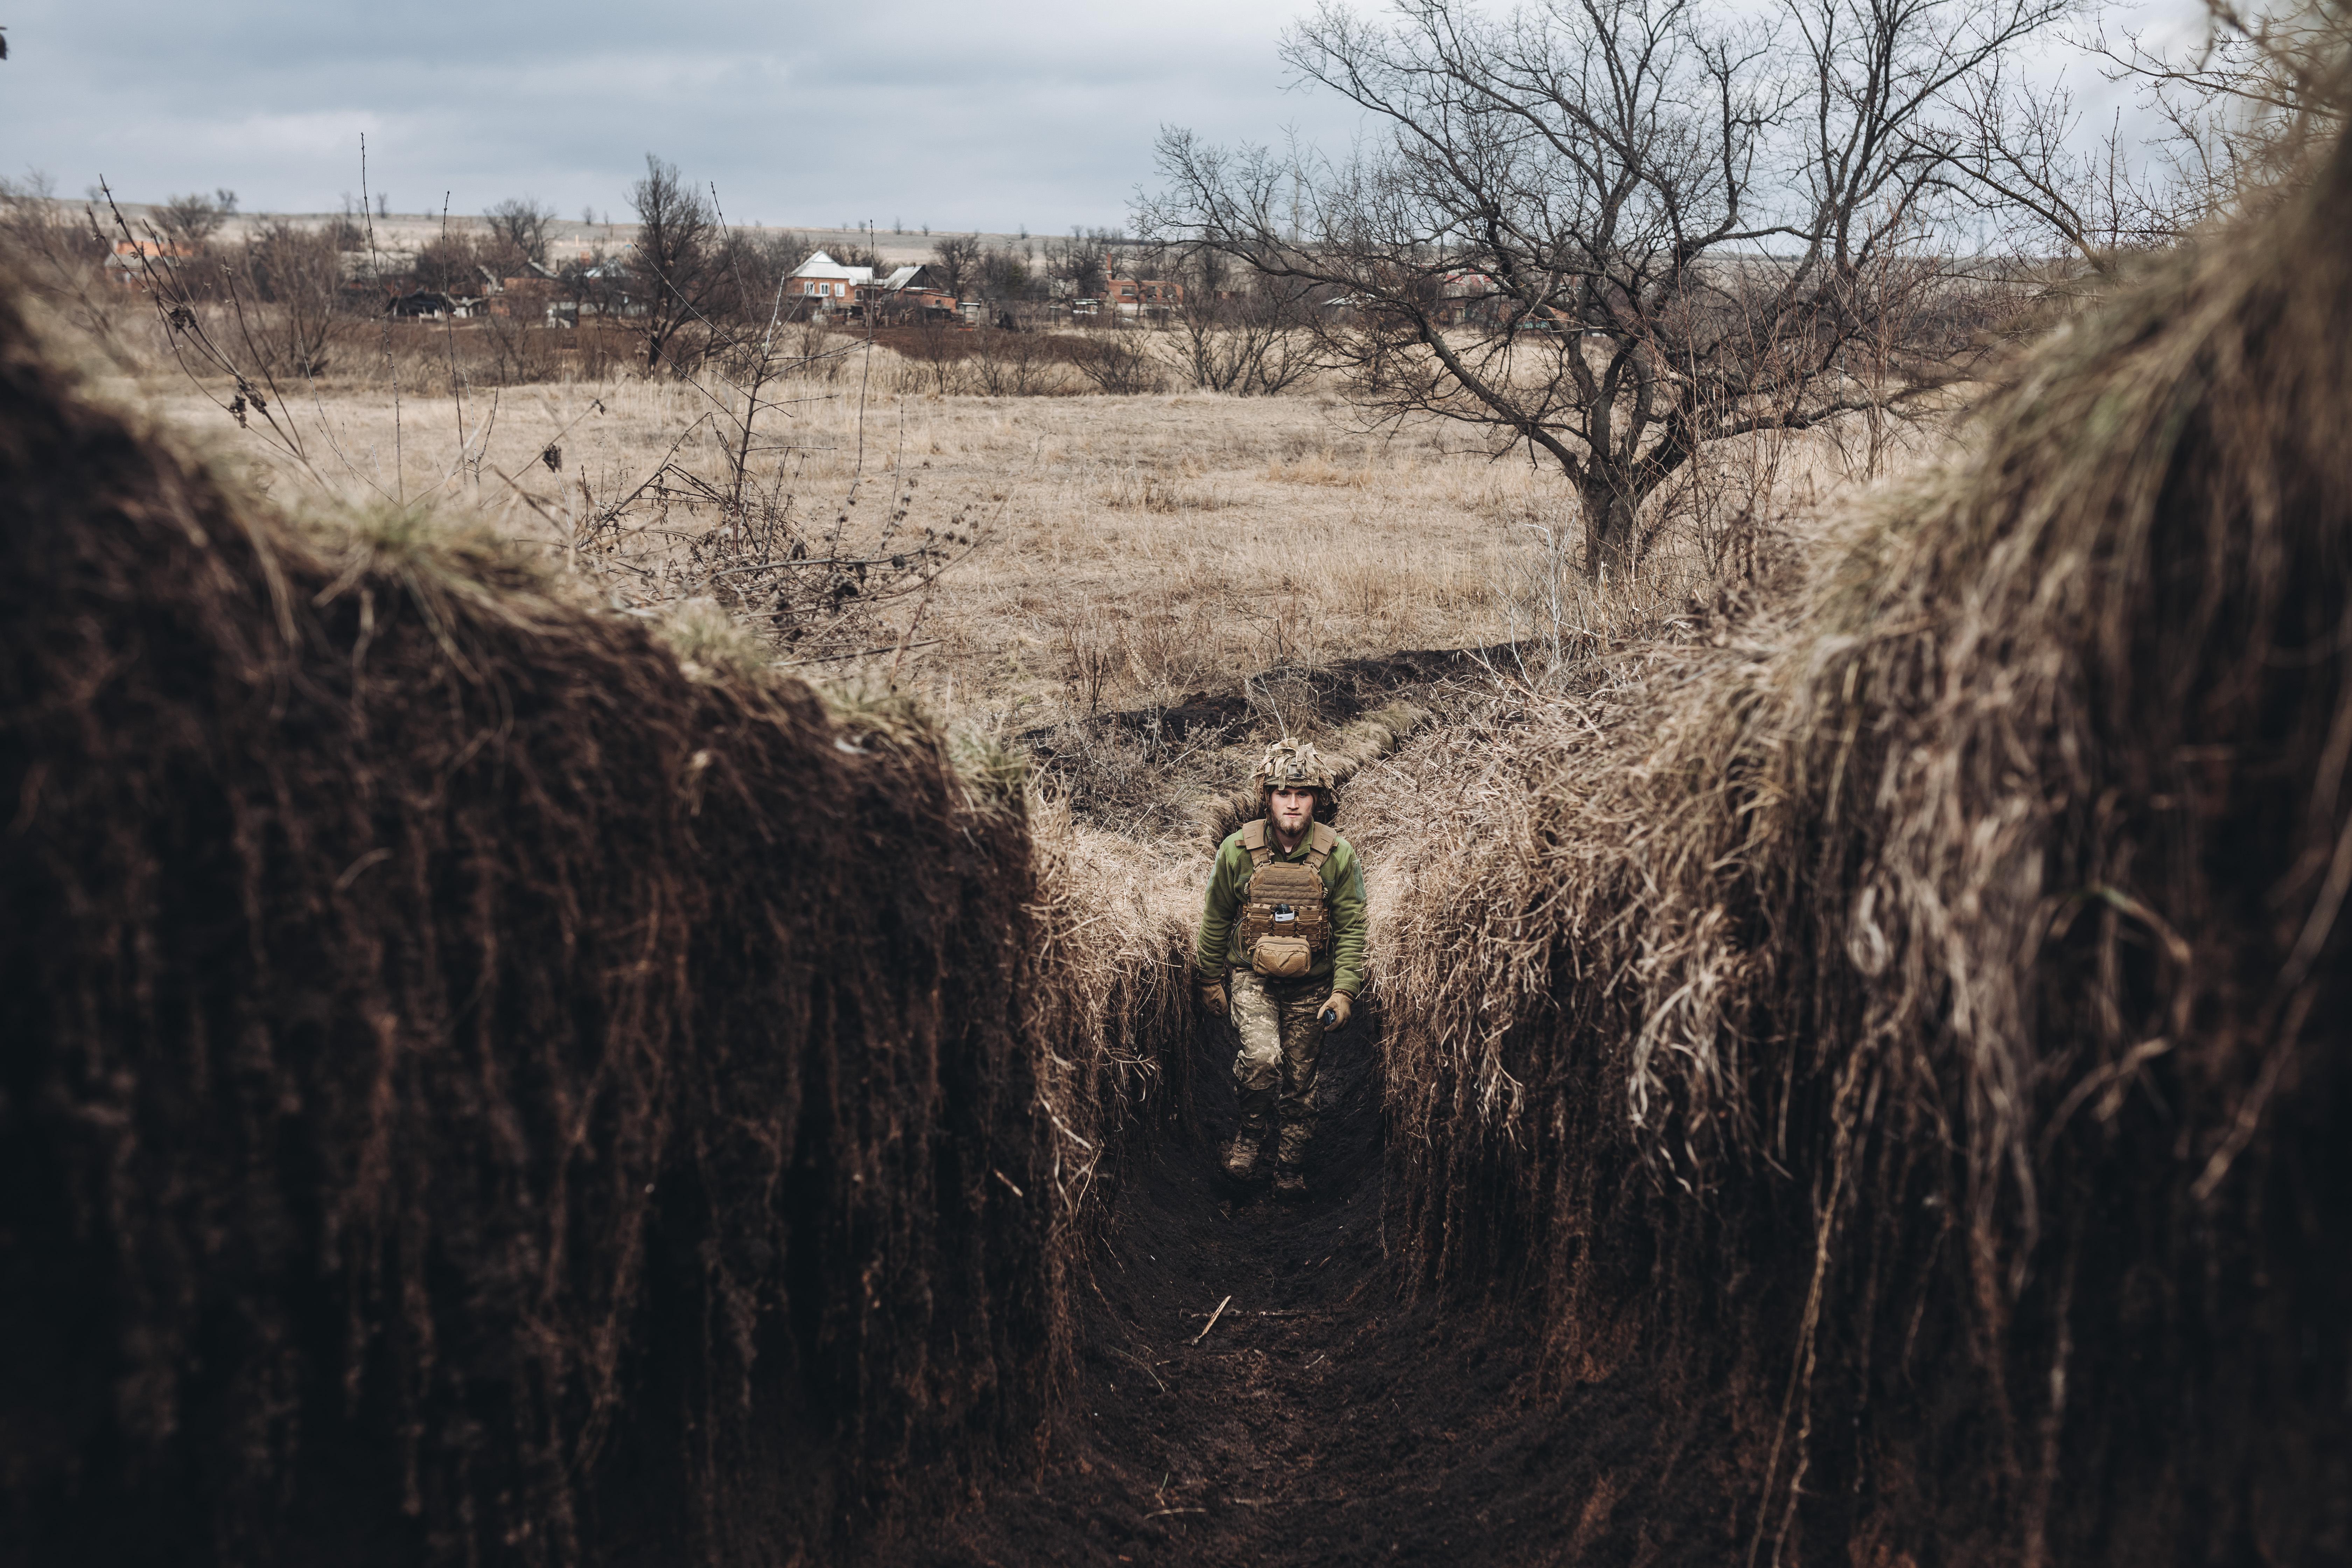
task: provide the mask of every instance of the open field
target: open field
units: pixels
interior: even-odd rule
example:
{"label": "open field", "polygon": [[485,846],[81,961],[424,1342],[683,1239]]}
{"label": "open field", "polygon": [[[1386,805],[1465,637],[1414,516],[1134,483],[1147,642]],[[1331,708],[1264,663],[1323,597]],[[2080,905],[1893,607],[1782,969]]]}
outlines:
{"label": "open field", "polygon": [[[996,398],[905,393],[922,370],[886,350],[852,350],[822,376],[787,384],[758,432],[753,466],[804,532],[845,517],[855,539],[903,496],[907,533],[931,528],[977,539],[929,591],[880,609],[877,655],[938,711],[988,714],[1018,729],[1111,708],[1174,704],[1265,670],[1416,649],[1478,647],[1531,633],[1571,584],[1577,517],[1566,488],[1521,455],[1495,459],[1464,426],[1438,423],[1371,430],[1330,393],[1250,399],[1192,392],[1123,396]],[[724,485],[726,414],[704,385],[628,376],[401,399],[379,386],[332,382],[284,414],[303,440],[315,478],[231,430],[216,405],[184,384],[154,383],[154,407],[166,420],[199,433],[282,495],[325,486],[362,505],[424,497],[448,516],[486,515],[499,531],[542,546],[624,608],[659,608],[673,590],[578,555],[570,534],[584,513],[630,493],[667,464]],[[1779,471],[1780,523],[1798,524],[1841,482],[1835,447],[1821,441],[1793,449]],[[639,561],[713,524],[679,503],[640,502]],[[1686,550],[1670,547],[1656,561],[1657,593],[1679,593],[1694,569]],[[819,679],[855,677],[857,660],[796,666]]]}
{"label": "open field", "polygon": [[[1018,746],[1088,822],[1143,839],[1190,837],[1271,735],[1290,732],[1355,745],[1336,731],[1440,668],[1422,655],[1459,649],[1458,676],[1508,645],[1512,669],[1585,658],[1683,625],[1711,597],[1733,537],[1808,539],[1865,456],[1848,431],[1728,445],[1708,494],[1666,528],[1638,579],[1595,588],[1580,577],[1580,517],[1567,487],[1521,452],[1496,458],[1474,428],[1437,419],[1374,428],[1328,386],[1251,399],[1201,392],[997,397],[938,393],[937,366],[847,335],[792,329],[799,366],[771,387],[747,453],[735,423],[743,396],[709,368],[691,380],[622,374],[500,388],[467,385],[462,332],[449,359],[430,352],[445,330],[418,322],[394,348],[402,398],[363,342],[346,345],[343,374],[281,395],[278,415],[305,453],[298,462],[258,431],[236,432],[220,408],[231,389],[150,375],[142,382],[154,410],[298,506],[325,489],[362,512],[405,506],[460,526],[478,521],[542,553],[587,600],[659,621],[716,591],[771,665],[863,701],[880,689],[907,696],[971,742]],[[723,495],[740,458],[754,514],[782,521],[815,553],[875,560],[937,544],[949,563],[937,574],[868,584],[828,637],[789,639],[761,603],[730,598]],[[1941,448],[1927,434],[1895,460],[1916,464]]]}

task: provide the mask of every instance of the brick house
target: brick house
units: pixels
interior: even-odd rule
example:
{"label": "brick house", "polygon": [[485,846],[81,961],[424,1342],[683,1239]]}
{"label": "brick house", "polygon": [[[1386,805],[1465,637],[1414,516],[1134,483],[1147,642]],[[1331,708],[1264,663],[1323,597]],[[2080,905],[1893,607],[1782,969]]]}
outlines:
{"label": "brick house", "polygon": [[807,258],[785,281],[786,301],[815,311],[845,313],[876,281],[872,268],[843,266],[821,249]]}
{"label": "brick house", "polygon": [[898,323],[948,320],[956,314],[959,303],[956,295],[942,287],[934,271],[927,263],[900,267],[885,279],[860,291],[871,301],[877,321]]}
{"label": "brick house", "polygon": [[1139,314],[1159,314],[1181,304],[1185,295],[1182,285],[1171,281],[1152,279],[1110,279],[1106,281],[1102,300],[1105,312],[1131,317]]}

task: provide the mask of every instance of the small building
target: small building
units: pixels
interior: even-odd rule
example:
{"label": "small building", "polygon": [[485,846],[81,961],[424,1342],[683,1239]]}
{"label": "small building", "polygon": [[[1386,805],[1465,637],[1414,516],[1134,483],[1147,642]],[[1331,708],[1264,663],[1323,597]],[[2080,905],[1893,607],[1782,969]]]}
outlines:
{"label": "small building", "polygon": [[484,298],[456,295],[441,290],[416,289],[391,294],[385,307],[387,314],[403,319],[467,319],[484,312],[488,302]]}
{"label": "small building", "polygon": [[899,267],[877,285],[884,292],[896,293],[910,290],[947,292],[945,281],[929,263],[920,263]]}
{"label": "small building", "polygon": [[785,296],[787,303],[818,312],[847,311],[876,281],[872,268],[845,266],[834,260],[827,253],[820,249],[806,259],[785,281]]}
{"label": "small building", "polygon": [[[488,303],[488,313],[495,316],[532,317],[553,320],[551,309],[560,293],[560,285],[551,278],[532,274],[501,279]],[[572,318],[577,321],[576,302]]]}
{"label": "small building", "polygon": [[949,320],[956,315],[959,303],[956,295],[944,288],[928,263],[898,268],[884,279],[860,290],[861,297],[871,306],[877,322],[902,324]]}
{"label": "small building", "polygon": [[874,303],[877,321],[894,324],[950,320],[957,315],[959,307],[958,297],[943,290],[927,289],[908,289],[877,299]]}
{"label": "small building", "polygon": [[1156,279],[1111,279],[1107,280],[1102,299],[1105,313],[1126,317],[1163,314],[1181,303],[1184,298],[1183,286],[1176,282]]}
{"label": "small building", "polygon": [[1441,325],[1494,324],[1500,321],[1509,302],[1499,283],[1490,275],[1480,271],[1454,271],[1441,276],[1433,314]]}
{"label": "small building", "polygon": [[149,266],[168,273],[176,262],[194,259],[199,253],[197,248],[155,239],[117,239],[102,264],[105,276],[121,286],[142,287]]}

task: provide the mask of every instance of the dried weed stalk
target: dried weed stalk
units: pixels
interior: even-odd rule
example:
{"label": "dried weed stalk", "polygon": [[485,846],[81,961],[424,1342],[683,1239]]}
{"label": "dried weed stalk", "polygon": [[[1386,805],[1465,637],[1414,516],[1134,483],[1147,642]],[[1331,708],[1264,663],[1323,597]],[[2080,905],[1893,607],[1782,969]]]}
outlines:
{"label": "dried weed stalk", "polygon": [[2235,232],[2173,258],[2032,357],[1977,426],[1975,453],[1940,479],[1898,491],[1852,533],[1795,616],[1615,661],[1606,689],[1556,696],[1546,724],[1433,742],[1384,773],[1423,827],[1385,851],[1376,942],[1392,1029],[1390,1079],[1413,1255],[1429,1281],[1538,1289],[1562,1374],[1590,1381],[1636,1355],[1680,1373],[1661,1444],[1706,1443],[1738,1478],[1738,1551],[1748,1561],[2161,1562],[2322,1560],[2345,1539],[2352,1237],[2346,902],[2352,877],[2352,485],[2341,434],[2352,411],[2352,148],[2339,147],[2317,184]]}
{"label": "dried weed stalk", "polygon": [[13,501],[0,552],[0,1322],[25,1373],[0,1397],[0,1555],[17,1562],[581,1563],[653,1539],[701,1561],[785,1561],[822,1552],[852,1501],[885,1476],[959,1467],[1044,1431],[1099,1151],[1191,1005],[1166,962],[1167,923],[1073,895],[1076,875],[1032,851],[1014,769],[978,756],[968,768],[898,699],[827,709],[716,609],[677,616],[663,648],[637,621],[579,609],[510,544],[451,532],[390,501],[346,526],[298,529],[70,392],[0,303],[0,479]]}

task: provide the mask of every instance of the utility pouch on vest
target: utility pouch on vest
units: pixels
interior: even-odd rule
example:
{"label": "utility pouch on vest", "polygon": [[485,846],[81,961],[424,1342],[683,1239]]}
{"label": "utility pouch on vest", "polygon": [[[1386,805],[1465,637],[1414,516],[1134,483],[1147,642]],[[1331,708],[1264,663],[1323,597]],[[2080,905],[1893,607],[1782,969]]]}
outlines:
{"label": "utility pouch on vest", "polygon": [[1257,973],[1275,978],[1300,978],[1309,973],[1316,957],[1329,948],[1331,929],[1320,868],[1338,841],[1331,829],[1321,824],[1315,825],[1304,862],[1276,859],[1264,820],[1245,825],[1242,841],[1255,866],[1238,921],[1239,950]]}
{"label": "utility pouch on vest", "polygon": [[1308,974],[1312,965],[1313,951],[1307,940],[1292,937],[1267,936],[1258,940],[1253,950],[1253,968],[1258,974],[1277,978],[1298,978]]}

